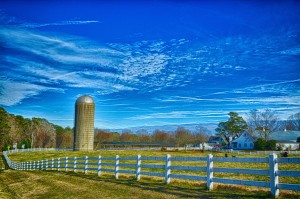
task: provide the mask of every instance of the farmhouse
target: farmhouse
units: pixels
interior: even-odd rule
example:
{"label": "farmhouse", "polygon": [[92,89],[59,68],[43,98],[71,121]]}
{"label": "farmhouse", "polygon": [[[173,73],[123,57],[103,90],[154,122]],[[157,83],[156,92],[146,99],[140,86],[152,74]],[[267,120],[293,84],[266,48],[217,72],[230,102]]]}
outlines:
{"label": "farmhouse", "polygon": [[295,150],[299,149],[299,143],[291,141],[277,141],[276,146],[277,148],[281,148],[281,149],[286,151],[289,150]]}
{"label": "farmhouse", "polygon": [[222,144],[224,141],[224,139],[220,136],[211,136],[209,139],[208,144],[212,145],[213,146],[222,146]]}
{"label": "farmhouse", "polygon": [[245,131],[245,132],[242,133],[238,138],[234,139],[231,143],[231,147],[234,149],[238,149],[247,150],[254,149],[254,144],[255,140],[254,139],[249,133]]}
{"label": "farmhouse", "polygon": [[297,138],[300,137],[300,131],[278,131],[276,132],[275,132],[270,135],[270,139],[278,141],[277,142],[276,147],[279,147],[283,149],[281,150],[298,150],[299,148],[299,143],[296,142]]}

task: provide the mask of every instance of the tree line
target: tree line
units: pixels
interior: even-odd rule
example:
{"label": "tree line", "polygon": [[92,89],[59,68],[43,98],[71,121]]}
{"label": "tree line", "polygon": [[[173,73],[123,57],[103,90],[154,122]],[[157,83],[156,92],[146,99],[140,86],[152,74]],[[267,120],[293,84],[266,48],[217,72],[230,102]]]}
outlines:
{"label": "tree line", "polygon": [[139,130],[134,133],[130,130],[125,130],[121,133],[115,132],[110,132],[106,130],[99,129],[95,129],[95,142],[98,146],[106,142],[144,142],[156,142],[175,143],[179,146],[185,146],[188,144],[197,144],[207,142],[209,138],[209,130],[202,126],[198,126],[195,131],[191,131],[185,128],[181,127],[178,128],[174,131],[168,131],[158,130],[158,129],[151,133],[144,129]]}
{"label": "tree line", "polygon": [[22,116],[18,115],[9,114],[4,108],[0,107],[0,149],[5,150],[12,149],[15,142],[17,144],[16,148],[35,148],[42,147],[40,148],[51,147],[62,147],[71,148],[73,141],[73,130],[69,127],[64,128],[58,125],[51,123],[43,118],[35,118],[29,119]]}
{"label": "tree line", "polygon": [[[11,149],[14,143],[18,144],[18,148],[42,147],[73,148],[73,138],[74,140],[73,128],[67,127],[65,128],[50,122],[43,118],[35,118],[29,119],[19,115],[9,114],[4,108],[0,107],[0,149]],[[275,131],[284,129],[291,130],[300,131],[300,113],[293,114],[285,121],[280,121],[276,112],[268,109],[262,111],[252,110],[246,115],[246,120],[235,112],[231,112],[228,114],[229,118],[227,121],[220,122],[216,130],[217,134],[223,137],[228,142],[237,137],[243,132],[247,131],[251,134],[257,133],[258,137],[266,141],[269,140],[270,135]],[[157,129],[153,132],[148,132],[147,130],[143,129],[133,132],[129,130],[125,130],[121,133],[115,132],[111,132],[107,130],[95,129],[95,143],[99,145],[105,142],[166,142],[175,143],[179,146],[184,146],[187,144],[197,144],[207,142],[209,138],[209,130],[199,125],[193,132],[189,130],[181,127],[173,131],[165,131]]]}
{"label": "tree line", "polygon": [[[14,143],[17,143],[17,148],[45,148],[49,147],[64,148],[73,148],[74,133],[74,129],[69,127],[64,128],[58,125],[51,123],[43,118],[35,118],[29,119],[19,115],[9,114],[4,108],[0,107],[0,149],[5,150],[12,149]],[[98,145],[104,142],[112,142],[110,141],[119,142],[170,142],[175,143],[179,146],[183,146],[186,144],[190,144],[203,143],[207,141],[209,137],[207,129],[199,126],[194,133],[189,130],[184,128],[178,128],[175,132],[170,132],[159,130],[155,130],[153,133],[143,129],[133,132],[129,130],[125,130],[121,133],[115,132],[111,132],[107,130],[95,129],[95,144]]]}

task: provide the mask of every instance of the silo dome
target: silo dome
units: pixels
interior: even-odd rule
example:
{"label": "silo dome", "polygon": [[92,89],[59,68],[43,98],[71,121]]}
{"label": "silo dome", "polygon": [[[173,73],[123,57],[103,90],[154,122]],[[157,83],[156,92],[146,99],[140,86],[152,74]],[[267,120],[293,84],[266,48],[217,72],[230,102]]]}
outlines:
{"label": "silo dome", "polygon": [[93,98],[87,95],[85,95],[80,97],[76,100],[76,104],[81,103],[94,103],[94,102]]}
{"label": "silo dome", "polygon": [[74,150],[79,150],[86,151],[93,150],[94,146],[94,114],[95,106],[93,98],[87,95],[85,95],[80,97],[76,100],[75,107],[75,115],[74,142]]}

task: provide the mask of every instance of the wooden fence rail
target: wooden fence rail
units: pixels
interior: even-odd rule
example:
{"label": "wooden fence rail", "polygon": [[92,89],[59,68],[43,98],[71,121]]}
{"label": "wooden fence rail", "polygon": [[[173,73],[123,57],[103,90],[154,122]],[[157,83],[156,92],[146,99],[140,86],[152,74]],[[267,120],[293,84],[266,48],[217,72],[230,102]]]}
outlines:
{"label": "wooden fence rail", "polygon": [[[300,184],[287,184],[279,183],[279,176],[300,177],[300,170],[278,170],[278,164],[300,164],[300,158],[278,158],[276,154],[270,154],[269,157],[261,158],[244,158],[214,157],[210,154],[206,157],[172,157],[169,154],[164,157],[146,157],[139,155],[135,157],[122,157],[118,156],[112,157],[104,157],[100,156],[96,157],[78,157],[70,158],[70,157],[51,159],[37,161],[17,162],[11,161],[7,156],[11,151],[8,152],[2,152],[10,168],[18,170],[24,170],[29,171],[36,170],[71,171],[76,172],[81,171],[86,174],[90,171],[95,171],[99,177],[103,171],[113,173],[115,178],[118,179],[120,173],[135,175],[136,179],[140,181],[141,175],[160,177],[164,178],[166,183],[170,183],[172,179],[181,179],[202,181],[206,182],[208,190],[212,190],[214,187],[214,183],[218,183],[240,185],[270,188],[271,194],[275,197],[279,195],[279,190],[291,190],[300,191]],[[264,163],[269,165],[269,169],[256,169],[234,168],[224,168],[214,167],[215,162],[248,163]],[[221,173],[227,173],[259,175],[269,176],[270,181],[255,181],[214,177],[214,173]],[[205,166],[191,166],[177,165],[185,162],[194,162]],[[199,172],[199,175],[186,174],[186,171],[193,171]]]}

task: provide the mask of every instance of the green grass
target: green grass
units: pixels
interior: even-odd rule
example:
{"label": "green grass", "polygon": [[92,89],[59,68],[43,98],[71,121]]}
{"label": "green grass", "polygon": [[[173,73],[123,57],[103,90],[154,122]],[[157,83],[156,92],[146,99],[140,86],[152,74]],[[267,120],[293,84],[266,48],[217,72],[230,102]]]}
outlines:
{"label": "green grass", "polygon": [[[20,171],[6,170],[1,172],[0,177],[0,199],[2,194],[6,198],[104,198],[266,198],[270,197],[269,189],[240,186],[215,184],[213,191],[207,191],[204,182],[181,180],[172,179],[170,184],[166,185],[162,178],[158,178],[142,176],[140,181],[136,181],[133,175],[120,175],[119,179],[115,180],[112,173],[103,173],[99,178],[96,173],[91,171],[85,176],[82,171],[77,173],[71,172],[43,171]],[[143,156],[164,156],[169,153],[172,157],[200,156],[205,157],[208,153],[201,153],[198,151],[177,151],[171,152],[149,151],[101,151],[87,152],[59,151],[14,153],[9,155],[10,159],[14,161],[34,161],[44,159],[71,157],[82,157],[86,156],[93,157],[100,155],[104,157],[111,157],[118,155],[122,157],[135,156],[140,153]],[[214,163],[214,167],[241,168],[267,169],[269,165],[262,163],[258,164],[248,163]],[[268,181],[268,176],[234,174],[224,173],[214,173],[215,177],[242,179],[264,181]],[[300,193],[291,191],[280,191],[282,198],[300,198]],[[300,164],[280,164],[280,169],[289,170],[300,170]],[[296,178],[280,177],[280,182],[285,183],[300,184],[300,179]],[[172,165],[176,165],[205,166],[205,163],[197,162],[172,162]],[[237,157],[267,157],[268,155],[237,155]],[[185,174],[196,175],[207,175],[200,172],[186,171]],[[159,162],[147,161],[147,164],[164,164],[164,162]],[[214,156],[224,157],[224,153],[213,153]],[[163,172],[162,170],[156,169],[148,169],[148,171]],[[120,163],[134,163],[134,161],[126,161]],[[172,173],[177,173],[173,169]]]}

